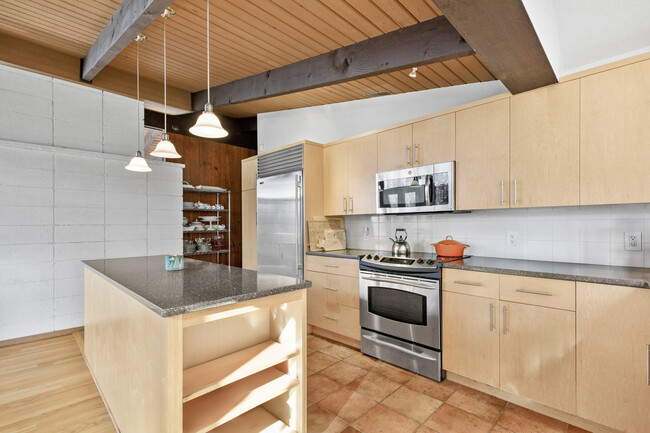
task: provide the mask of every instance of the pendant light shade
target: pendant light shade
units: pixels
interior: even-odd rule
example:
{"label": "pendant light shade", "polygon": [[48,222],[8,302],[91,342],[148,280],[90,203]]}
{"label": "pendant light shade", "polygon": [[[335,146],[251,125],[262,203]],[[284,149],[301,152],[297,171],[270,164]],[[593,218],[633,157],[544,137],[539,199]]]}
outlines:
{"label": "pendant light shade", "polygon": [[227,136],[228,132],[223,128],[218,118],[213,111],[212,104],[206,104],[203,113],[198,118],[196,124],[189,129],[190,132],[195,135],[206,138],[221,138]]}
{"label": "pendant light shade", "polygon": [[129,164],[124,168],[127,170],[137,172],[148,172],[152,171],[143,157],[140,151],[137,151],[136,156],[132,158]]}
{"label": "pendant light shade", "polygon": [[221,138],[227,136],[228,132],[223,128],[218,118],[213,111],[213,107],[210,103],[210,29],[209,25],[210,21],[210,0],[206,0],[206,4],[207,54],[207,102],[203,113],[199,116],[195,125],[189,129],[190,133],[205,138]]}
{"label": "pendant light shade", "polygon": [[[135,157],[133,157],[129,163],[125,168],[127,170],[137,172],[148,172],[152,171],[143,157],[140,151],[140,140],[142,136],[138,127],[138,149]],[[139,97],[139,49],[140,43],[146,40],[146,36],[139,34],[135,40],[137,44],[136,47],[137,54],[136,59],[136,71],[137,85],[136,83],[137,91],[137,114],[139,119],[139,104],[140,104]]]}
{"label": "pendant light shade", "polygon": [[176,151],[175,147],[171,141],[170,142],[169,135],[165,132],[163,132],[161,141],[157,145],[154,151],[151,152],[152,157],[153,156],[170,159],[181,158],[181,155]]}

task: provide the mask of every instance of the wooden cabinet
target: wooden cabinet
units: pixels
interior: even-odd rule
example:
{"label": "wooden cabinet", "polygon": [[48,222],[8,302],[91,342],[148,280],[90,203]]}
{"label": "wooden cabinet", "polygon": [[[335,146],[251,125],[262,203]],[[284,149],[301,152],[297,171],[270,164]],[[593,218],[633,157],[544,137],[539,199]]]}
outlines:
{"label": "wooden cabinet", "polygon": [[580,170],[580,84],[578,80],[544,87],[516,95],[511,98],[510,131],[510,207],[566,206],[579,204]]}
{"label": "wooden cabinet", "polygon": [[417,122],[412,125],[413,145],[413,165],[417,166],[433,164],[451,161],[455,161],[455,143],[456,139],[455,134],[455,113],[448,114],[428,119],[424,121]]}
{"label": "wooden cabinet", "polygon": [[456,190],[457,210],[468,210],[498,208],[507,208],[509,204],[509,99],[503,99],[456,112]]}
{"label": "wooden cabinet", "polygon": [[650,59],[634,64],[581,78],[580,159],[580,205],[623,203],[641,203],[650,201],[650,120]]}
{"label": "wooden cabinet", "polygon": [[500,372],[500,389],[526,397],[548,406],[575,414],[576,389],[575,312],[503,301],[501,305]]}
{"label": "wooden cabinet", "polygon": [[413,131],[411,124],[381,132],[377,134],[378,161],[377,170],[379,172],[389,171],[407,168],[413,166]]}
{"label": "wooden cabinet", "polygon": [[257,156],[253,157],[242,160],[241,166],[242,178],[242,190],[256,189],[257,171]]}
{"label": "wooden cabinet", "polygon": [[638,433],[650,431],[650,329],[650,290],[628,287],[582,283],[577,283],[577,384],[578,388],[577,415],[625,432]]}
{"label": "wooden cabinet", "polygon": [[499,387],[499,311],[500,305],[499,300],[445,291],[443,291],[442,300],[442,332],[442,352],[444,369],[494,387]]}
{"label": "wooden cabinet", "polygon": [[376,196],[375,176],[377,169],[377,135],[373,134],[326,147],[323,151],[324,189],[324,215],[336,215],[365,214],[376,212]]}
{"label": "wooden cabinet", "polygon": [[257,228],[256,205],[256,189],[242,191],[242,268],[253,270],[257,270]]}

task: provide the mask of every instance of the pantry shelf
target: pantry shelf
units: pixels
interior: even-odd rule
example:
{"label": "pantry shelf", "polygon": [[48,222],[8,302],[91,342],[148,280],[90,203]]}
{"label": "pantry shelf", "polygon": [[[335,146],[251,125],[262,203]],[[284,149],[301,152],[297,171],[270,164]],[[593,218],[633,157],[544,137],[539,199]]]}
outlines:
{"label": "pantry shelf", "polygon": [[240,433],[244,432],[249,433],[296,433],[296,432],[263,408],[258,407],[225,424],[211,431],[211,433]]}

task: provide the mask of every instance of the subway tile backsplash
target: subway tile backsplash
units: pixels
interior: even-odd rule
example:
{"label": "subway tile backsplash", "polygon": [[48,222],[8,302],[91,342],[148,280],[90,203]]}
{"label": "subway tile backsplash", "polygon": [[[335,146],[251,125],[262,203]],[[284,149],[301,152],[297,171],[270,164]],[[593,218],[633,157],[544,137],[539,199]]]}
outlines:
{"label": "subway tile backsplash", "polygon": [[[454,214],[373,215],[345,216],[347,243],[349,248],[390,250],[395,229],[406,228],[412,252],[435,252],[431,244],[450,236],[471,246],[465,251],[470,255],[505,258],[624,266],[650,267],[650,252],[645,252],[650,245],[650,204],[586,206],[520,209],[485,210]],[[625,251],[624,246],[624,232],[642,232],[643,251]],[[515,232],[517,239],[516,245],[508,245],[508,232]]]}

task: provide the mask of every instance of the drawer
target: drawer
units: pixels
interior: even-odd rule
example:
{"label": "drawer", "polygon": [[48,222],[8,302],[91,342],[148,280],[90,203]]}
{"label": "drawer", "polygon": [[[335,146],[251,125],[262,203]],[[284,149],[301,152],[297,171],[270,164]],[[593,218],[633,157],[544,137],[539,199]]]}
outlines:
{"label": "drawer", "polygon": [[575,281],[570,281],[507,275],[500,275],[500,299],[508,301],[541,306],[561,309],[575,311]]}
{"label": "drawer", "polygon": [[358,308],[353,308],[341,305],[339,311],[337,329],[338,334],[360,341],[360,315]]}
{"label": "drawer", "polygon": [[455,269],[443,269],[442,287],[443,291],[447,291],[490,298],[495,299],[499,299],[499,275],[491,273],[471,271]]}
{"label": "drawer", "polygon": [[358,277],[352,277],[326,273],[321,272],[307,271],[305,275],[306,279],[312,282],[312,287],[319,287],[334,293],[336,296],[336,302],[342,305],[359,309],[359,281]]}
{"label": "drawer", "polygon": [[306,270],[311,271],[323,272],[352,277],[358,277],[359,273],[359,261],[356,259],[349,259],[329,257],[322,256],[306,255]]}
{"label": "drawer", "polygon": [[339,305],[334,294],[324,289],[315,287],[310,287],[307,293],[307,323],[333,332],[337,332],[339,312]]}

